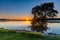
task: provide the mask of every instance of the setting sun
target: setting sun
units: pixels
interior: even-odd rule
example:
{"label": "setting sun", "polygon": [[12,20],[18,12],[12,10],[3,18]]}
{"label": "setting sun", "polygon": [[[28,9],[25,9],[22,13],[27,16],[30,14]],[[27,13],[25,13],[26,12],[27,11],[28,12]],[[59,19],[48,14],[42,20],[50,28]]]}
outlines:
{"label": "setting sun", "polygon": [[27,21],[31,19],[30,18],[26,18]]}

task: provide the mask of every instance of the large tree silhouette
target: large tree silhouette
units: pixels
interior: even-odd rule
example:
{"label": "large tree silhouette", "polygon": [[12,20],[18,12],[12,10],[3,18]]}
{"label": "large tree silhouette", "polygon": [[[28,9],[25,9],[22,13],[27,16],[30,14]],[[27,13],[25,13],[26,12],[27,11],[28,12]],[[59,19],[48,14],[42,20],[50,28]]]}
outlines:
{"label": "large tree silhouette", "polygon": [[32,9],[32,13],[34,16],[31,23],[33,25],[31,27],[32,31],[42,32],[47,30],[49,28],[47,27],[48,21],[43,19],[53,18],[57,16],[58,11],[56,10],[54,10],[54,3],[52,2],[50,3],[45,3],[37,6],[33,8]]}

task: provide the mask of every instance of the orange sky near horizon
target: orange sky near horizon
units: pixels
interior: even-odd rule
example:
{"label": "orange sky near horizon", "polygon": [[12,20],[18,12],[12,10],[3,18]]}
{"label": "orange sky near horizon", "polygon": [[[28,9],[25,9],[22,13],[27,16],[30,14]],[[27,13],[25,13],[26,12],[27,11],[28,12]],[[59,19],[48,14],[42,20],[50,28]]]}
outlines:
{"label": "orange sky near horizon", "polygon": [[7,15],[2,15],[1,14],[0,19],[32,19],[34,17],[30,15],[31,16],[27,15],[20,16],[18,15],[19,16]]}
{"label": "orange sky near horizon", "polygon": [[[2,15],[1,14],[0,19],[28,19],[26,20],[34,18],[33,17],[33,15],[28,15],[18,16],[20,15],[16,16],[17,15],[13,16],[15,15]],[[59,15],[58,13],[56,18],[60,18],[60,13]]]}

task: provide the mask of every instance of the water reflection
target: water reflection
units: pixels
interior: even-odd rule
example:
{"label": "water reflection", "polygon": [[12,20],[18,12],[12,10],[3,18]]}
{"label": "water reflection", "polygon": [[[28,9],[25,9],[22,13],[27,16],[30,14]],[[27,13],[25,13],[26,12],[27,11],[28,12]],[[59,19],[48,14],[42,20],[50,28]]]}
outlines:
{"label": "water reflection", "polygon": [[[31,21],[7,21],[5,22],[0,22],[0,28],[10,29],[14,29],[23,30],[29,30],[31,29],[27,26],[31,25]],[[46,31],[48,32],[53,32],[59,34],[60,34],[60,23],[48,23],[48,27],[51,28]]]}
{"label": "water reflection", "polygon": [[5,22],[0,22],[0,26],[3,25],[4,26],[8,25],[17,26],[23,26],[21,25],[25,26],[30,25],[30,21],[9,21]]}
{"label": "water reflection", "polygon": [[50,29],[46,31],[49,32],[60,34],[60,23],[48,23],[48,26]]}
{"label": "water reflection", "polygon": [[30,28],[27,26],[31,25],[31,21],[8,21],[6,22],[0,22],[0,28],[11,29],[19,29],[17,30],[22,29],[20,30],[26,29],[26,30]]}

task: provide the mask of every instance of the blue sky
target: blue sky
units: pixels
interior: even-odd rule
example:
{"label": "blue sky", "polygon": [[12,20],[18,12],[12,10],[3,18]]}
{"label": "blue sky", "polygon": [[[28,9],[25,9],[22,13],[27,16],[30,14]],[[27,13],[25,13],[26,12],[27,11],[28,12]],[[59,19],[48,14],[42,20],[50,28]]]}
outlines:
{"label": "blue sky", "polygon": [[[35,5],[40,5],[41,3],[50,2],[54,2],[55,9],[59,11],[60,11],[60,0],[0,0],[0,18],[15,18],[16,19],[17,18],[30,17],[32,16],[31,12],[33,7],[37,6]],[[60,15],[60,14],[59,13],[59,15]]]}

